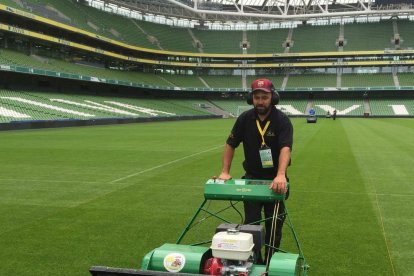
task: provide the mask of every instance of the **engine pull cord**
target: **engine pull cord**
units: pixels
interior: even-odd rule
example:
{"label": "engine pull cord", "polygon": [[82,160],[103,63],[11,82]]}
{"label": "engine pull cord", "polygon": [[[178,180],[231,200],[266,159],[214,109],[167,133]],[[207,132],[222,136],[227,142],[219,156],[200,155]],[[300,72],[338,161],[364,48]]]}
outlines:
{"label": "engine pull cord", "polygon": [[[267,273],[269,268],[269,264],[270,256],[273,254],[276,236],[276,231],[277,221],[279,206],[279,201],[276,201],[275,203],[272,220],[271,231],[270,239],[270,243],[271,249],[270,247],[267,254],[266,263],[266,268],[265,272],[267,276]],[[273,252],[272,253],[272,254],[269,253]]]}

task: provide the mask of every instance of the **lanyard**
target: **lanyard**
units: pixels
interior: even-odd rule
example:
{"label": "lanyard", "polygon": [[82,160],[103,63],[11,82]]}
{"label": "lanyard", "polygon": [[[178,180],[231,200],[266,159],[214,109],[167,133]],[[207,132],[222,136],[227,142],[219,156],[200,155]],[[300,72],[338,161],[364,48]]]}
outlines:
{"label": "lanyard", "polygon": [[267,130],[270,123],[270,121],[267,121],[267,122],[264,128],[262,129],[258,120],[256,120],[256,122],[257,128],[262,138],[262,146],[263,146],[267,145],[265,144],[264,135],[266,133],[266,129]]}

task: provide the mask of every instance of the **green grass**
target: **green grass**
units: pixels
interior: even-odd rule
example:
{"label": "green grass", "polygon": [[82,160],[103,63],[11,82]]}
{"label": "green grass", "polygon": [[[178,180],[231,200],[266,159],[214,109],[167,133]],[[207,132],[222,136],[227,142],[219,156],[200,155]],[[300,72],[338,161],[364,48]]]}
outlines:
{"label": "green grass", "polygon": [[[221,155],[225,140],[234,120],[203,120],[199,121],[149,123],[122,125],[0,132],[0,275],[89,275],[88,270],[91,265],[138,268],[144,254],[166,242],[174,242],[202,200],[203,183],[221,170]],[[295,129],[295,140],[291,167],[288,172],[291,179],[291,196],[287,203],[292,221],[298,234],[307,260],[311,266],[310,275],[412,275],[414,239],[414,188],[412,184],[414,157],[414,125],[412,119],[320,119],[317,124],[309,124],[303,119],[292,119]],[[238,149],[231,173],[236,179],[242,175],[241,164],[243,153]],[[211,229],[205,229],[199,224],[190,236],[190,240],[212,235]],[[288,230],[285,226],[282,247],[293,251],[294,246]],[[216,222],[210,218],[206,223],[213,228]]]}

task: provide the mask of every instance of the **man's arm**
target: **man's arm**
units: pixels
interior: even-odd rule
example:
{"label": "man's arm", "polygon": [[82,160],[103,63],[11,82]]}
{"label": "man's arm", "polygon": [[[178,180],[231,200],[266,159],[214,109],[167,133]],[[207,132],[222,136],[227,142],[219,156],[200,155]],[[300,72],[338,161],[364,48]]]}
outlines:
{"label": "man's arm", "polygon": [[233,147],[228,144],[225,145],[225,146],[222,163],[222,169],[219,179],[224,180],[228,180],[232,178],[230,174],[230,170],[235,150]]}
{"label": "man's arm", "polygon": [[291,149],[288,147],[283,147],[280,151],[278,163],[278,169],[276,177],[275,177],[270,186],[270,190],[271,189],[275,192],[281,194],[285,194],[287,191],[287,185],[286,172],[289,165],[290,160],[291,156]]}

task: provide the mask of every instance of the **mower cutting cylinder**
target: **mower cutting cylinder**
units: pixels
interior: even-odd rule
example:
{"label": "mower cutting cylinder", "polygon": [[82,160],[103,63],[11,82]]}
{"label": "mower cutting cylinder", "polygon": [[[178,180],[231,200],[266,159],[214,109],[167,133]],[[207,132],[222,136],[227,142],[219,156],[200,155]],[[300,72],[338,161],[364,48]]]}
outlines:
{"label": "mower cutting cylinder", "polygon": [[269,265],[268,276],[296,276],[303,275],[304,270],[303,269],[303,259],[300,258],[298,254],[286,253],[282,253],[276,252],[272,257]]}

